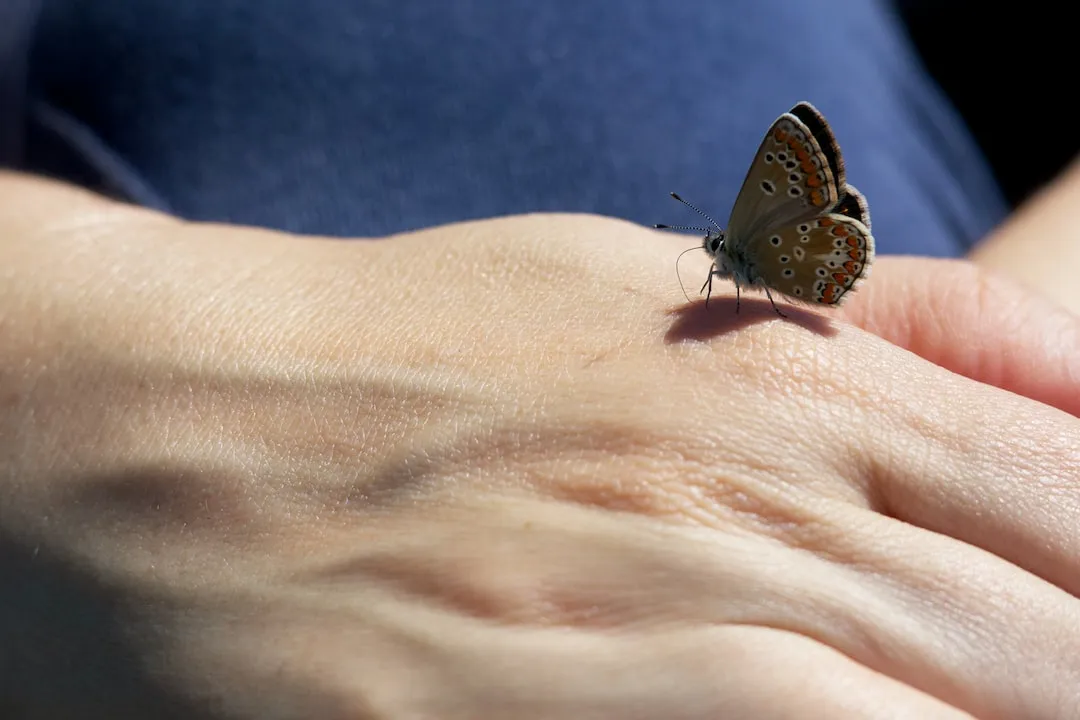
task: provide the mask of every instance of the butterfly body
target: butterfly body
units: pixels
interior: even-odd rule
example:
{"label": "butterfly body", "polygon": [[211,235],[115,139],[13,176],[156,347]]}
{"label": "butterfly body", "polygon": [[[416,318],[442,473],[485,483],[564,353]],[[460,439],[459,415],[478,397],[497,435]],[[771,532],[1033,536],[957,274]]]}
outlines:
{"label": "butterfly body", "polygon": [[739,243],[735,237],[729,241],[726,233],[714,231],[706,235],[702,247],[713,260],[712,277],[732,280],[737,286],[755,288],[763,285],[763,280],[756,270],[759,259],[745,242]]}
{"label": "butterfly body", "polygon": [[754,158],[732,210],[727,229],[722,229],[712,218],[673,193],[674,197],[703,215],[713,227],[657,226],[674,229],[692,229],[706,232],[702,247],[714,262],[706,284],[710,291],[713,278],[733,280],[737,291],[744,287],[764,289],[771,302],[773,291],[791,300],[824,305],[838,305],[868,274],[874,251],[867,201],[848,183],[838,146],[824,117],[809,103],[802,102],[778,118],[769,129]]}

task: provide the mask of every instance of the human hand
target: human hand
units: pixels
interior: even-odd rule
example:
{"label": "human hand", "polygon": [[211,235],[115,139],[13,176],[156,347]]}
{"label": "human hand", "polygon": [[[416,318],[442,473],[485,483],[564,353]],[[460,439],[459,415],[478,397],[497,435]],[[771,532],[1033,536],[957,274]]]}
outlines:
{"label": "human hand", "polygon": [[[995,382],[1075,412],[1077,337],[1066,316],[1033,312],[1018,334],[1000,333],[971,353],[968,319],[1018,312],[966,265],[883,258],[845,315],[972,379],[968,379],[833,317],[789,308],[790,321],[778,320],[766,301],[684,303],[671,264],[683,241],[616,221],[584,216],[527,216],[444,227],[368,244],[295,237],[260,230],[183,224],[69,190],[6,179],[0,192],[22,210],[0,218],[6,274],[0,305],[0,529],[8,588],[0,615],[2,699],[22,717],[114,717],[135,713],[182,717],[697,718],[734,717],[1070,717],[1080,705],[1077,506],[1080,499],[1080,420],[1044,404],[979,382]],[[1049,342],[1035,319],[1072,332]]]}
{"label": "human hand", "polygon": [[1080,156],[1058,179],[1038,193],[985,241],[973,250],[970,258],[981,266],[1017,280],[1031,290],[1067,307],[1075,314],[1080,315],[1080,283],[1077,278],[1080,273]]}

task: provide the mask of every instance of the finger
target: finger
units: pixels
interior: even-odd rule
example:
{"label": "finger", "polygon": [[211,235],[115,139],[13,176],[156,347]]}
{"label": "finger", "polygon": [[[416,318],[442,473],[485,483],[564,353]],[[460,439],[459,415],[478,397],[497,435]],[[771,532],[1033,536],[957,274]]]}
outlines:
{"label": "finger", "polygon": [[1042,718],[1075,717],[1080,713],[1080,659],[1074,651],[1080,641],[1080,608],[1073,597],[1001,559],[964,543],[840,502],[824,502],[833,512],[813,507],[821,522],[792,531],[787,548],[761,541],[753,554],[732,553],[729,538],[715,542],[712,562],[695,557],[696,579],[673,583],[668,600],[685,617],[700,617],[709,624],[781,629],[825,644],[871,671],[979,718]]}
{"label": "finger", "polygon": [[[831,342],[828,369],[844,368],[835,409],[808,407],[803,416],[789,419],[794,427],[815,427],[814,443],[805,443],[805,434],[791,434],[803,453],[816,453],[854,487],[864,489],[868,503],[882,513],[983,548],[1076,595],[1080,595],[1080,433],[1080,420],[1048,405],[985,384],[975,383],[913,357],[898,374],[876,338],[864,334],[850,342]],[[835,379],[827,374],[813,379],[822,384]]]}
{"label": "finger", "polygon": [[815,636],[870,668],[945,700],[979,718],[1042,718],[1077,717],[1080,709],[1080,659],[1074,651],[1080,641],[1080,605],[1074,597],[1005,561],[970,545],[861,509],[836,503],[833,517],[823,513],[822,532],[802,540],[832,567],[817,571],[821,581],[798,590],[820,612]]}
{"label": "finger", "polygon": [[1052,299],[1076,313],[1080,313],[1080,286],[1075,279],[1080,266],[1080,158],[1056,180],[1036,195],[971,253],[970,258],[979,265],[999,272],[1018,281],[1035,293]]}
{"label": "finger", "polygon": [[[814,397],[816,402],[785,404],[782,441],[768,452],[772,467],[791,462],[787,470],[800,478],[800,487],[825,478],[844,478],[878,511],[992,552],[1077,596],[1080,590],[1080,420],[1043,403],[964,378],[918,358],[897,358],[895,350],[871,335],[854,331],[829,338],[827,350],[819,349],[809,370],[790,361],[792,342],[757,366],[769,369],[769,381],[782,383],[789,398]],[[723,431],[725,453],[737,454],[742,446],[757,447],[748,433],[763,431],[749,414]],[[909,337],[925,337],[916,323],[931,328],[940,342],[930,343],[930,350],[960,352],[947,329],[915,316]],[[947,364],[977,369],[982,360],[978,348],[967,358],[961,357]],[[795,334],[798,330],[779,324],[756,332]],[[806,472],[810,457],[825,464],[831,470]],[[724,389],[732,397],[744,386],[734,385]],[[704,424],[699,431],[706,437],[713,427]],[[1068,380],[1062,370],[1057,379],[1059,386]],[[959,325],[951,335],[962,335],[967,331]],[[1074,406],[1080,397],[1075,390],[1071,402]],[[1016,365],[1021,362],[1012,356],[1006,362]],[[904,325],[891,326],[901,333]]]}
{"label": "finger", "polygon": [[[964,678],[959,688],[942,687],[934,693],[956,693],[962,698],[990,698],[983,704],[961,707],[976,714],[1000,707],[1017,711],[1001,717],[1060,717],[1062,706],[1076,714],[1080,705],[1053,688],[1080,688],[1080,671],[1070,653],[1080,640],[1075,634],[1080,618],[1069,606],[1075,599],[1049,585],[1080,595],[1080,529],[1075,522],[1080,510],[1080,420],[1033,400],[962,378],[915,357],[897,364],[895,349],[868,334],[840,331],[817,356],[825,360],[800,379],[778,352],[767,364],[792,398],[819,396],[821,403],[786,403],[783,426],[767,457],[774,468],[795,449],[800,464],[790,466],[798,483],[776,482],[778,492],[769,496],[771,516],[778,514],[778,502],[794,491],[804,506],[815,501],[812,491],[797,492],[823,477],[844,477],[863,492],[871,509],[936,533],[989,552],[1020,568],[994,574],[994,583],[968,584],[990,601],[1009,593],[1010,584],[1029,582],[1044,588],[1045,594],[1005,603],[1007,609],[993,620],[1004,626],[1018,608],[1036,608],[1023,633],[1036,644],[1025,650],[1023,637],[1002,643],[1020,662],[1002,664],[996,673],[981,664],[982,678]],[[991,622],[967,630],[959,640],[970,645],[975,656],[994,643],[995,624]],[[797,532],[813,525],[813,520],[786,509],[776,525],[790,524]],[[831,615],[826,625],[841,623],[865,611],[855,602]],[[921,643],[930,649],[947,637],[949,622],[941,622]],[[725,447],[738,446],[739,424],[724,428]],[[966,666],[939,664],[932,676],[948,678]],[[909,624],[889,629],[898,641],[920,626]],[[882,634],[867,622],[859,630],[870,641]],[[775,570],[794,583],[793,566]],[[796,332],[778,323],[771,332]],[[1033,632],[1036,627],[1051,627],[1049,635]],[[830,470],[815,469],[814,460],[825,463]],[[877,618],[887,618],[886,603]],[[949,593],[939,593],[940,602],[947,601]],[[790,353],[791,343],[781,345]]]}
{"label": "finger", "polygon": [[850,718],[934,718],[947,719],[973,718],[969,714],[892,677],[875,671],[846,655],[807,637],[770,628],[729,626],[709,633],[712,652],[722,660],[715,679],[721,698],[722,717],[772,718],[798,720],[809,717]]}
{"label": "finger", "polygon": [[1046,403],[1080,416],[1080,318],[1003,277],[991,274],[966,261],[892,257],[877,260],[872,277],[844,308],[845,317],[853,323],[958,374]]}
{"label": "finger", "polygon": [[[854,483],[867,486],[871,504],[880,512],[990,551],[1078,596],[1080,591],[1080,420],[1042,403],[966,380],[929,365],[909,368],[911,375],[897,378],[875,377],[875,367],[848,379],[864,397],[864,404],[849,421],[849,427],[875,428],[874,432],[847,433],[856,461],[843,454],[835,456],[836,472],[849,475]],[[854,366],[856,355],[873,356],[869,347],[860,352],[857,345],[844,350],[853,354],[846,360]]]}
{"label": "finger", "polygon": [[[1074,651],[1080,643],[1080,603],[1065,592],[980,549],[846,503],[807,494],[797,500],[811,519],[797,524],[782,521],[786,533],[777,539],[686,529],[672,532],[688,542],[675,546],[659,532],[650,537],[651,552],[633,552],[634,566],[613,562],[611,554],[592,561],[587,580],[608,588],[592,606],[594,624],[617,618],[634,625],[697,621],[705,625],[781,630],[825,644],[869,670],[979,718],[1038,718],[1077,717],[1080,710],[1080,657]],[[738,655],[750,670],[739,682],[750,682],[756,671],[744,655]],[[796,674],[805,677],[820,665],[811,662]],[[780,673],[784,662],[773,660]]]}

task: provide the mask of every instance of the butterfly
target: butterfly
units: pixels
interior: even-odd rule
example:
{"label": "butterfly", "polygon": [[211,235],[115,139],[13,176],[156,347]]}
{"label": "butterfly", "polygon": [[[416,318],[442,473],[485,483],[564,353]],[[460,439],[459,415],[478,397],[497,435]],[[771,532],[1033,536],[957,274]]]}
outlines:
{"label": "butterfly", "polygon": [[776,313],[785,318],[772,297],[773,291],[791,300],[830,306],[839,305],[860,280],[867,277],[875,253],[868,206],[864,196],[847,183],[840,149],[824,116],[808,102],[800,102],[773,122],[758,149],[735,201],[726,230],[707,214],[674,193],[670,195],[705,218],[712,227],[656,225],[660,229],[704,231],[703,248],[714,262],[701,292],[708,288],[707,306],[714,278],[734,280],[737,295],[736,312],[740,308],[742,286],[763,289]]}

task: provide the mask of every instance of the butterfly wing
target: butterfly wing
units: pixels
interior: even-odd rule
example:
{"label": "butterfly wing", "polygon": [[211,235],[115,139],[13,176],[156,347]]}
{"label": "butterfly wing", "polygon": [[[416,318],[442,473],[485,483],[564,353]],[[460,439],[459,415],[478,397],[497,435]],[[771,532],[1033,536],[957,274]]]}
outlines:
{"label": "butterfly wing", "polygon": [[810,132],[825,157],[837,187],[842,190],[846,183],[846,172],[839,146],[828,123],[820,112],[808,102],[802,101],[792,108],[789,113],[799,118]]}
{"label": "butterfly wing", "polygon": [[812,105],[804,101],[796,105],[790,112],[801,120],[812,133],[828,163],[841,198],[831,212],[848,216],[860,221],[869,231],[871,227],[868,205],[863,195],[854,187],[846,183],[846,171],[838,143],[823,115]]}
{"label": "butterfly wing", "polygon": [[844,194],[837,206],[831,212],[844,215],[860,221],[868,230],[872,230],[868,205],[863,195],[851,185],[845,185],[843,188]]}
{"label": "butterfly wing", "polygon": [[751,258],[754,285],[763,285],[793,299],[824,305],[838,305],[855,286],[858,281],[868,276],[874,253],[874,240],[868,228],[860,220],[845,214],[830,213],[809,219],[772,231],[759,242],[755,237],[754,254]]}
{"label": "butterfly wing", "polygon": [[727,231],[729,242],[739,245],[765,228],[781,227],[828,212],[841,200],[844,178],[843,165],[836,142],[823,117],[809,103],[801,103],[773,123],[758,149],[733,207]]}

